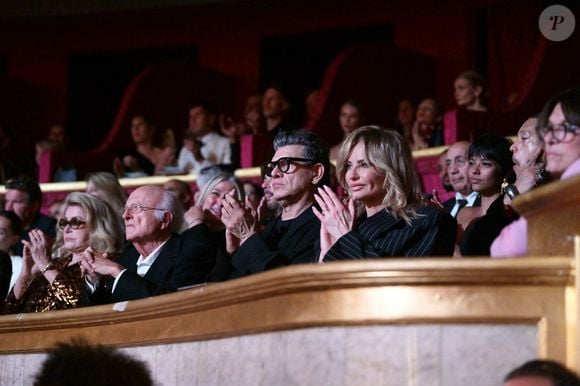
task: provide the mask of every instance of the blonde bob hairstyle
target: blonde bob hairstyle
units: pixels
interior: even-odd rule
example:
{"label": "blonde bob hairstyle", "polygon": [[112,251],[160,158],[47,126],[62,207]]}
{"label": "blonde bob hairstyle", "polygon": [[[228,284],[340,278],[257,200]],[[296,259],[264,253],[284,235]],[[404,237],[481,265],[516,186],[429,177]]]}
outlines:
{"label": "blonde bob hairstyle", "polygon": [[88,175],[87,179],[87,183],[92,183],[93,187],[98,191],[98,197],[108,202],[119,214],[123,211],[127,198],[127,197],[117,177],[111,173],[105,172],[97,172]]}
{"label": "blonde bob hairstyle", "polygon": [[[121,218],[108,203],[99,198],[86,193],[76,192],[72,192],[67,197],[63,205],[63,209],[62,213],[65,213],[68,207],[75,206],[82,208],[85,214],[86,226],[90,234],[90,245],[95,251],[107,253],[111,255],[116,255],[120,253],[124,245],[124,232],[121,223]],[[62,233],[59,229],[57,245],[62,245]]]}
{"label": "blonde bob hairstyle", "polygon": [[234,177],[234,175],[230,173],[221,172],[213,177],[205,184],[196,200],[196,206],[200,208],[202,207],[205,200],[209,194],[213,191],[216,186],[222,182],[227,181],[232,183],[236,192],[236,198],[243,203],[244,201],[244,190],[241,181]]}
{"label": "blonde bob hairstyle", "polygon": [[403,137],[396,131],[377,126],[363,126],[348,135],[343,142],[337,158],[337,178],[346,191],[349,191],[346,179],[348,160],[352,151],[357,144],[363,144],[368,163],[384,176],[383,187],[386,193],[382,204],[397,218],[402,218],[408,223],[417,216],[416,209],[420,204],[420,189],[418,177],[414,167],[411,152]]}

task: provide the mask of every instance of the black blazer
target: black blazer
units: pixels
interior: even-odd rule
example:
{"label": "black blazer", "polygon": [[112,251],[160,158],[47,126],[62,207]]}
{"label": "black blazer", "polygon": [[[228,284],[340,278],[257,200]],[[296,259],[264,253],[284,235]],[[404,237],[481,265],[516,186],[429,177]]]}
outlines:
{"label": "black blazer", "polygon": [[371,257],[424,256],[449,256],[453,255],[457,225],[457,221],[444,211],[422,205],[417,211],[420,216],[412,220],[411,226],[407,224],[404,220],[396,218],[385,209],[359,223],[354,230],[342,236],[331,248],[324,257],[324,262],[329,261],[349,259],[362,259]]}
{"label": "black blazer", "polygon": [[273,228],[276,223],[276,219],[269,222],[262,233],[254,235],[244,242],[232,257],[231,263],[235,271],[228,278],[233,278],[247,275],[286,265],[305,263],[312,263],[316,261],[315,252],[315,245],[319,238],[320,228],[320,223],[309,207],[297,217],[286,222],[287,230],[276,245],[272,242],[273,236]]}
{"label": "black blazer", "polygon": [[[451,212],[456,203],[456,197],[453,197],[443,202],[443,206],[444,208],[447,212]],[[475,207],[480,207],[481,205],[481,195],[478,195],[472,206]]]}
{"label": "black blazer", "polygon": [[142,277],[138,275],[136,263],[140,254],[130,243],[117,261],[127,269],[118,280],[115,290],[111,296],[111,300],[115,302],[138,299],[175,291],[180,287],[197,284],[204,283],[215,262],[216,250],[215,245],[209,241],[209,233],[207,228],[203,223],[186,231],[180,235],[174,233],[160,251],[159,255],[146,274]]}

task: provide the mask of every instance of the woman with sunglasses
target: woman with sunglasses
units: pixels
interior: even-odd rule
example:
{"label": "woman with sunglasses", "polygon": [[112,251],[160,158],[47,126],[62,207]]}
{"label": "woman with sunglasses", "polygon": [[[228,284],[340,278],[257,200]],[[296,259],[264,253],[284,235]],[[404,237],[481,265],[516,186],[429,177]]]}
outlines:
{"label": "woman with sunglasses", "polygon": [[[575,86],[558,95],[547,102],[539,118],[537,128],[538,133],[544,142],[544,151],[546,159],[546,170],[551,180],[566,179],[580,174],[580,86]],[[504,228],[491,247],[491,257],[514,257],[527,255],[527,220],[522,217]]]}
{"label": "woman with sunglasses", "polygon": [[[107,203],[100,199],[84,193],[74,192],[68,196],[63,205],[63,216],[58,222],[59,230],[54,248],[50,240],[42,231],[35,229],[29,232],[30,241],[23,241],[24,249],[22,269],[16,282],[6,301],[4,313],[40,312],[77,307],[80,303],[83,286],[83,273],[80,266],[80,262],[84,253],[97,254],[110,257],[118,254],[123,245],[123,233],[119,217]],[[51,249],[54,253],[55,259],[51,255]]]}
{"label": "woman with sunglasses", "polygon": [[[343,142],[337,162],[337,174],[340,182],[351,198],[345,206],[329,187],[319,188],[315,197],[321,210],[313,208],[314,213],[321,223],[319,260],[330,261],[348,259],[376,258],[390,256],[448,256],[452,254],[454,246],[453,240],[456,229],[456,222],[448,213],[423,205],[419,195],[420,189],[410,150],[401,134],[376,126],[364,126],[351,133]],[[357,203],[362,214],[358,219],[355,209]]]}

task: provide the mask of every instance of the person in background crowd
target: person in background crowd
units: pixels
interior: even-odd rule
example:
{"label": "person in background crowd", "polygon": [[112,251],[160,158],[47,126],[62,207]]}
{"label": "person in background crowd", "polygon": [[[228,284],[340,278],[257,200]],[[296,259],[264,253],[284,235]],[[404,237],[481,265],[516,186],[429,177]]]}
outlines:
{"label": "person in background crowd", "polygon": [[[121,225],[118,217],[107,203],[100,199],[81,192],[73,192],[66,199],[64,205],[64,215],[58,222],[60,233],[54,248],[43,232],[37,229],[30,230],[30,241],[22,241],[25,245],[21,272],[6,301],[4,313],[40,312],[77,307],[82,303],[87,303],[83,298],[83,271],[80,264],[84,254],[93,254],[103,259],[114,258],[122,248],[123,241]],[[60,257],[52,258],[51,249]],[[62,246],[59,250],[55,246]]]}
{"label": "person in background crowd", "polygon": [[191,188],[189,184],[181,180],[177,179],[172,179],[165,182],[163,186],[163,189],[170,192],[175,195],[178,201],[182,203],[184,210],[186,211],[192,206],[194,196]]}
{"label": "person in background crowd", "polygon": [[[347,100],[342,106],[340,112],[339,118],[340,126],[342,130],[343,134],[343,139],[347,137],[351,133],[359,127],[361,126],[364,119],[362,110],[361,106],[358,102],[351,100]],[[330,153],[330,159],[336,160],[339,150],[341,146],[342,141],[331,148]]]}
{"label": "person in background crowd", "polygon": [[206,224],[200,224],[192,227],[180,235],[183,224],[183,208],[172,193],[164,190],[161,186],[147,185],[138,188],[130,194],[123,212],[126,232],[126,240],[130,242],[115,262],[97,255],[85,254],[82,264],[87,273],[88,286],[91,293],[90,300],[93,304],[134,300],[176,291],[182,287],[204,283],[214,265],[216,253],[214,246],[208,242],[209,236]]}
{"label": "person in background crowd", "polygon": [[264,192],[263,188],[259,185],[251,181],[243,181],[243,187],[245,196],[251,203],[252,207],[258,208],[259,207],[264,196]]}
{"label": "person in background crowd", "polygon": [[[456,227],[455,220],[448,214],[435,208],[421,204],[420,190],[410,151],[402,136],[398,132],[377,126],[363,126],[349,135],[342,145],[337,162],[337,174],[340,182],[350,197],[346,206],[329,187],[320,188],[315,196],[320,209],[313,208],[314,213],[321,223],[320,234],[320,261],[329,261],[391,256],[449,256],[453,252]],[[361,216],[357,221],[357,213],[354,209],[360,203]]]}
{"label": "person in background crowd", "polygon": [[274,144],[275,154],[265,168],[265,174],[269,179],[273,197],[282,207],[281,215],[266,224],[264,229],[261,233],[257,208],[248,208],[232,195],[228,195],[223,199],[222,220],[226,227],[227,252],[231,255],[231,263],[235,270],[229,278],[242,276],[292,264],[315,262],[314,247],[318,239],[319,223],[311,209],[314,202],[314,192],[317,186],[327,181],[329,168],[328,150],[324,148],[315,133],[299,130],[297,131],[282,131],[275,137]]}
{"label": "person in background crowd", "polygon": [[490,254],[489,249],[493,240],[505,225],[512,221],[512,218],[503,218],[495,216],[496,211],[503,210],[503,198],[501,189],[503,181],[512,173],[513,163],[510,148],[511,142],[504,137],[493,135],[484,135],[475,139],[469,148],[468,154],[469,164],[469,177],[473,190],[479,192],[481,196],[481,207],[465,207],[458,212],[457,219],[461,228],[457,238],[462,256],[484,256]]}
{"label": "person in background crowd", "polygon": [[[30,176],[23,175],[7,181],[5,185],[6,191],[4,198],[4,209],[15,212],[19,216],[22,221],[23,229],[21,236],[21,240],[29,240],[28,235],[29,230],[36,229],[40,230],[50,239],[54,239],[56,234],[56,220],[52,218],[40,213],[40,209],[42,202],[42,193],[38,182]],[[18,244],[15,249],[17,255],[22,255],[22,244]]]}
{"label": "person in background crowd", "polygon": [[116,349],[102,346],[91,346],[81,340],[74,340],[69,343],[59,343],[53,348],[49,350],[47,356],[35,377],[34,386],[107,386],[112,385],[135,386],[154,386],[149,369],[146,364],[129,356]]}
{"label": "person in background crowd", "polygon": [[153,175],[162,169],[167,166],[167,155],[162,148],[154,144],[154,136],[156,129],[151,120],[143,115],[137,115],[131,119],[131,135],[136,148],[122,151],[119,157],[115,158],[113,162],[113,170],[118,177],[140,175],[138,176],[149,175]]}
{"label": "person in background crowd", "polygon": [[230,173],[220,173],[215,176],[205,184],[198,197],[195,205],[190,208],[185,214],[185,221],[188,228],[190,228],[203,223],[208,227],[210,235],[210,242],[216,246],[217,250],[217,255],[216,264],[212,270],[209,279],[211,281],[222,281],[227,279],[228,275],[232,272],[233,268],[230,263],[230,258],[226,251],[226,243],[225,226],[221,219],[223,206],[223,200],[227,194],[233,194],[239,202],[244,202],[245,197],[242,183]]}
{"label": "person in background crowd", "polygon": [[478,111],[482,112],[487,111],[487,107],[483,104],[484,90],[484,79],[480,74],[473,70],[469,70],[461,73],[454,81],[454,97],[458,106],[473,111]]}
{"label": "person in background crowd", "polygon": [[412,150],[418,150],[430,147],[442,146],[444,142],[441,110],[439,104],[433,99],[428,98],[423,100],[419,105],[416,114],[416,119],[412,127],[411,134],[411,141],[409,144]]}
{"label": "person in background crowd", "polygon": [[199,174],[202,169],[209,166],[219,164],[232,164],[232,159],[231,148],[229,139],[218,134],[214,129],[217,120],[217,116],[213,107],[207,102],[200,101],[192,106],[189,112],[189,125],[184,137],[184,145],[181,149],[178,158],[178,166],[186,172],[193,174]]}
{"label": "person in background crowd", "polygon": [[280,85],[273,84],[265,89],[262,99],[262,108],[263,114],[266,120],[266,130],[269,136],[273,138],[281,131],[290,130],[295,130],[296,126],[288,122],[291,106],[288,96]]}
{"label": "person in background crowd", "polygon": [[450,181],[449,176],[446,165],[447,149],[442,152],[438,158],[437,163],[437,170],[443,187],[446,192],[453,192],[453,187]]}
{"label": "person in background crowd", "polygon": [[[546,158],[546,170],[551,180],[566,179],[580,174],[580,86],[575,86],[554,97],[547,102],[538,120],[537,131],[544,144],[544,151]],[[492,245],[491,250],[492,257],[515,257],[527,254],[527,219],[521,217],[504,228]]]}
{"label": "person in background crowd", "polygon": [[472,186],[469,177],[469,172],[468,151],[471,144],[465,141],[459,141],[449,147],[446,154],[445,161],[447,173],[452,187],[456,196],[444,202],[443,206],[453,217],[457,217],[458,212],[464,207],[479,207],[481,204],[481,197],[479,193],[472,190]]}
{"label": "person in background crowd", "polygon": [[393,128],[400,133],[409,144],[413,142],[412,135],[412,128],[415,121],[416,109],[414,103],[407,99],[404,99],[399,102],[398,106],[397,117]]}
{"label": "person in background crowd", "polygon": [[22,231],[22,223],[19,217],[14,212],[1,210],[0,213],[0,251],[9,254],[11,265],[11,275],[8,279],[9,284],[8,288],[1,299],[4,300],[19,276],[22,266],[22,256],[16,254],[15,249],[16,245],[20,243],[20,235]]}
{"label": "person in background crowd", "polygon": [[580,378],[574,373],[561,364],[557,362],[549,360],[538,360],[540,359],[527,362],[511,371],[505,378],[503,386],[580,386]]}
{"label": "person in background crowd", "polygon": [[111,173],[105,172],[95,172],[97,173],[92,173],[87,176],[87,186],[86,193],[100,198],[104,200],[120,215],[125,205],[127,197],[117,177]]}

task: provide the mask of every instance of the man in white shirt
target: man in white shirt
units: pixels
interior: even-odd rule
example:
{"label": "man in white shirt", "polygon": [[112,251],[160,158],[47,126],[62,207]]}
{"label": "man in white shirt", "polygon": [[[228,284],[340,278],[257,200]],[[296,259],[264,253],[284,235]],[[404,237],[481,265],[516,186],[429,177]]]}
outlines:
{"label": "man in white shirt", "polygon": [[479,193],[472,190],[472,186],[469,177],[469,164],[467,156],[470,143],[465,141],[459,141],[449,147],[446,154],[446,166],[449,179],[456,196],[448,200],[443,203],[444,208],[450,212],[451,216],[456,217],[460,209],[464,207],[480,206],[481,200]]}
{"label": "man in white shirt", "polygon": [[[175,291],[181,287],[205,282],[215,262],[216,248],[210,241],[208,230],[204,223],[189,229],[181,235],[177,234],[183,223],[183,208],[172,193],[159,186],[141,186],[132,192],[127,201],[123,214],[126,231],[126,239],[130,242],[116,262],[87,253],[81,267],[89,273],[86,277],[105,276],[89,299],[92,304],[138,299]],[[88,283],[90,288],[96,283]]]}
{"label": "man in white shirt", "polygon": [[216,120],[216,114],[208,103],[198,103],[191,108],[189,112],[189,126],[184,137],[184,145],[180,151],[178,158],[178,166],[188,173],[197,174],[205,167],[217,164],[231,164],[231,153],[230,140],[220,135],[213,130]]}

